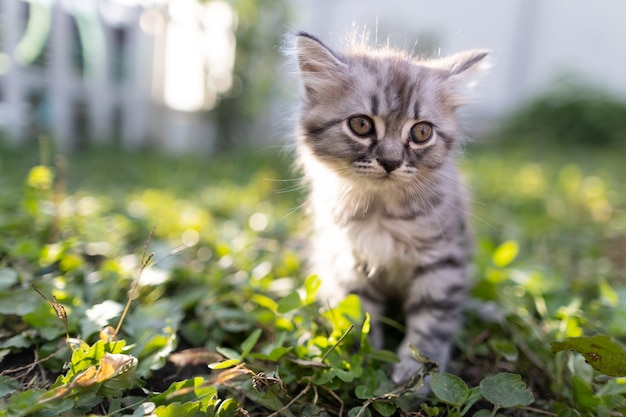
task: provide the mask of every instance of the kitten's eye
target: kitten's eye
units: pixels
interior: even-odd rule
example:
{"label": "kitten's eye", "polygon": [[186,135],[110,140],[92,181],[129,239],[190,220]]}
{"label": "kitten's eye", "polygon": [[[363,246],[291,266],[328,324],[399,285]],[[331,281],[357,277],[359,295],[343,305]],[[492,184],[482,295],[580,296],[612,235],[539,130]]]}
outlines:
{"label": "kitten's eye", "polygon": [[362,115],[351,117],[348,121],[348,125],[351,131],[356,135],[362,137],[368,136],[374,132],[374,123],[370,117]]}
{"label": "kitten's eye", "polygon": [[421,122],[412,126],[410,133],[410,140],[417,144],[421,144],[425,143],[431,139],[433,134],[433,128],[431,124],[425,122]]}

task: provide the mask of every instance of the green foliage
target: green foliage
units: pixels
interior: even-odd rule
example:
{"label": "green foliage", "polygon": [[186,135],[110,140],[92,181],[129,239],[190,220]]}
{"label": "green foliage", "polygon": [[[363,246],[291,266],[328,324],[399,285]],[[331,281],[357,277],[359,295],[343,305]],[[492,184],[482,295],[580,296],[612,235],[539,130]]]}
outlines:
{"label": "green foliage", "polygon": [[607,335],[596,335],[589,337],[582,337],[568,338],[563,341],[558,341],[552,342],[552,351],[556,353],[565,350],[570,350],[575,351],[583,355],[586,361],[595,369],[609,376],[620,377],[626,376],[626,350]]}
{"label": "green foliage", "polygon": [[[502,408],[514,408],[527,406],[533,403],[535,399],[531,391],[527,388],[520,375],[509,373],[499,373],[495,375],[486,377],[481,381],[479,386],[470,390],[462,379],[455,375],[435,373],[430,381],[430,386],[434,395],[442,402],[449,405],[448,410],[448,415],[465,415],[474,404],[482,398],[488,400],[493,406],[492,415]],[[422,407],[428,411],[435,411],[431,408]]]}
{"label": "green foliage", "polygon": [[[334,309],[322,309],[315,303],[320,278],[302,273],[304,216],[290,214],[301,204],[301,193],[283,191],[297,188],[286,162],[269,152],[242,153],[202,160],[189,157],[176,159],[103,150],[69,156],[67,163],[52,166],[15,149],[0,154],[0,416],[50,415],[191,416],[279,415],[284,416],[429,416],[534,415],[585,416],[622,414],[626,409],[626,382],[622,368],[624,353],[618,342],[626,336],[626,290],[623,259],[626,241],[626,193],[622,179],[626,173],[619,153],[534,154],[532,148],[495,146],[468,149],[464,170],[478,203],[474,206],[477,246],[476,271],[466,323],[456,339],[458,348],[449,373],[436,373],[431,363],[408,384],[397,386],[389,379],[388,368],[397,358],[393,352],[374,349],[369,343],[370,317],[362,311],[358,297],[350,296]],[[136,285],[129,309],[116,334],[126,303]]]}
{"label": "green foliage", "polygon": [[60,376],[57,380],[48,390],[32,389],[20,392],[16,390],[12,391],[12,395],[8,395],[5,403],[8,416],[38,416],[57,415],[70,411],[76,414],[90,410],[105,399],[120,397],[132,384],[132,377],[137,364],[136,358],[128,355],[118,353],[124,346],[124,342],[105,343],[101,341],[90,347],[80,347],[74,351],[69,364],[70,370],[64,375]]}
{"label": "green foliage", "polygon": [[587,148],[602,146],[616,146],[623,147],[626,134],[626,103],[602,90],[580,82],[575,79],[567,79],[558,83],[556,87],[539,97],[532,100],[523,108],[515,112],[505,125],[504,137],[522,137],[526,141],[538,144],[554,144],[560,146],[578,146]]}
{"label": "green foliage", "polygon": [[465,402],[469,393],[469,389],[463,380],[455,375],[438,373],[434,374],[430,382],[430,387],[435,395],[443,402],[460,408]]}
{"label": "green foliage", "polygon": [[501,373],[496,375],[484,378],[480,384],[480,389],[483,396],[497,408],[506,408],[526,406],[532,404],[535,400],[533,395],[523,382],[520,375],[508,373]]}

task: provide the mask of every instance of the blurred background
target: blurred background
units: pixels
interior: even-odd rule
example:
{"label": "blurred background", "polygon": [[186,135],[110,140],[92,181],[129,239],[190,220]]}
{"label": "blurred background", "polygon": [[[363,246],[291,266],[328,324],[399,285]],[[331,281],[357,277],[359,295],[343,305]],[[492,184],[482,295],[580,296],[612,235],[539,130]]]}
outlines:
{"label": "blurred background", "polygon": [[[309,31],[339,49],[355,31],[370,30],[370,43],[387,44],[430,57],[476,48],[492,49],[494,66],[476,87],[476,103],[465,109],[470,139],[459,154],[460,170],[472,196],[471,219],[476,238],[475,271],[467,324],[459,338],[461,375],[473,386],[497,369],[521,373],[537,397],[536,407],[556,406],[543,414],[575,415],[559,408],[564,404],[581,404],[587,415],[598,415],[598,405],[619,407],[602,415],[621,415],[624,408],[624,381],[595,377],[582,359],[552,354],[549,342],[567,337],[602,333],[626,340],[626,0],[60,0],[0,0],[0,381],[0,404],[15,387],[2,366],[17,367],[23,385],[43,384],[45,366],[54,380],[70,356],[59,349],[67,333],[48,305],[28,284],[69,308],[69,335],[96,341],[100,329],[117,321],[132,285],[139,290],[122,332],[128,337],[130,353],[139,359],[138,378],[148,382],[143,392],[163,392],[168,382],[185,374],[162,368],[170,352],[191,347],[253,349],[249,336],[263,329],[258,352],[277,352],[286,359],[307,344],[307,360],[334,349],[329,339],[322,345],[304,323],[318,323],[319,316],[293,316],[291,304],[297,289],[313,287],[304,267],[309,232],[305,190],[286,143],[292,142],[298,89],[296,77],[280,52],[286,32]],[[336,410],[338,398],[349,398],[333,388],[318,396]],[[136,400],[108,400],[110,416]],[[20,392],[16,400],[28,407],[35,393]],[[317,400],[317,388],[309,384],[289,404],[307,392]],[[313,381],[308,372],[290,375],[291,381]],[[280,371],[295,366],[290,357]],[[104,402],[94,412],[105,412]]]}
{"label": "blurred background", "polygon": [[[6,143],[25,143],[47,133],[60,150],[81,149],[93,144],[111,143],[129,149],[150,149],[180,153],[209,152],[288,139],[297,87],[279,51],[284,33],[297,30],[310,31],[337,48],[354,28],[370,30],[372,43],[387,43],[428,56],[444,55],[472,48],[488,48],[494,51],[494,67],[477,88],[478,102],[471,110],[478,132],[492,128],[534,100],[547,99],[539,110],[547,124],[560,123],[567,127],[572,119],[606,117],[623,127],[626,115],[620,105],[626,97],[626,3],[619,0],[600,0],[591,7],[585,0],[515,0],[445,1],[357,0],[39,0],[1,0],[0,5],[0,129]],[[547,114],[557,105],[570,105],[581,100],[609,102],[612,110],[601,109],[591,115],[568,112],[564,115]],[[542,122],[532,115],[533,124]]]}

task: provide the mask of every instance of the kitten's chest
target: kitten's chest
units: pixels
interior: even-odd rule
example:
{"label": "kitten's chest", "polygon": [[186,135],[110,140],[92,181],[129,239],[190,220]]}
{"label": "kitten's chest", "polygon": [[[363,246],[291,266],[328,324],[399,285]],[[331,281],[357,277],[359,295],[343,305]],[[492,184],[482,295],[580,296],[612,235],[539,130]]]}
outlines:
{"label": "kitten's chest", "polygon": [[405,272],[410,273],[415,267],[429,262],[435,255],[436,249],[440,242],[440,229],[433,225],[432,221],[427,216],[408,219],[390,217],[379,213],[375,213],[367,218],[358,220],[354,219],[347,226],[347,236],[350,241],[356,261],[365,266],[370,275],[383,270],[392,270],[396,276],[401,275]]}

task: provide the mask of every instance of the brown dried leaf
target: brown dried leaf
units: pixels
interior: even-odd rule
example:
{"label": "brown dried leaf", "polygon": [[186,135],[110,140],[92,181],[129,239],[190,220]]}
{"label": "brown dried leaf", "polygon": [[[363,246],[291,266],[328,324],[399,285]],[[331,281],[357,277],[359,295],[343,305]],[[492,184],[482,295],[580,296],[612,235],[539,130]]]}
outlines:
{"label": "brown dried leaf", "polygon": [[91,366],[81,373],[75,378],[73,383],[82,387],[86,387],[94,384],[97,382],[96,377],[97,371],[96,366]]}
{"label": "brown dried leaf", "polygon": [[130,355],[105,353],[104,357],[100,359],[100,365],[96,374],[96,381],[101,382],[105,381],[125,372],[137,364],[137,359]]}
{"label": "brown dried leaf", "polygon": [[215,352],[214,352],[202,347],[200,348],[192,348],[173,353],[168,356],[168,360],[176,366],[181,368],[186,366],[207,365],[214,362],[218,362],[224,360],[223,356]]}

